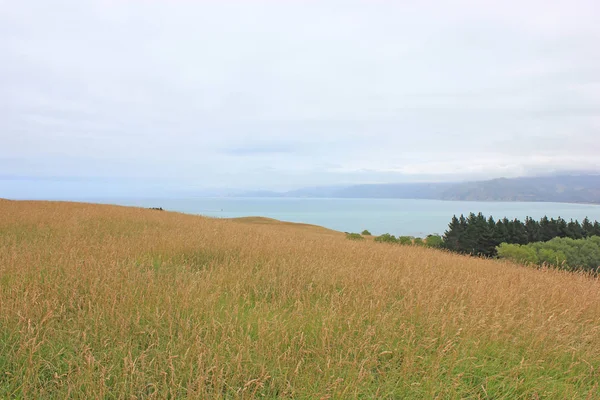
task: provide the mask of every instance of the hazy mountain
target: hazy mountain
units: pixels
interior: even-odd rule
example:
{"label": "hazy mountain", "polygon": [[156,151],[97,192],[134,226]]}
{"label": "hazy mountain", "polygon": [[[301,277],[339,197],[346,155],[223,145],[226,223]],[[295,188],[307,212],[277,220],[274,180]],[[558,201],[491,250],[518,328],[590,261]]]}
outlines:
{"label": "hazy mountain", "polygon": [[443,191],[451,188],[453,184],[445,183],[404,183],[402,184],[371,184],[357,185],[344,188],[340,190],[336,193],[336,197],[347,198],[399,198],[422,199],[437,199]]}
{"label": "hazy mountain", "polygon": [[455,184],[440,194],[439,198],[446,200],[511,201],[536,201],[600,203],[600,175],[565,175],[561,176],[533,177],[508,179],[503,178],[488,181],[472,182]]}
{"label": "hazy mountain", "polygon": [[261,197],[353,198],[383,198],[416,199],[460,200],[469,201],[529,201],[552,202],[600,203],[600,175],[590,175],[569,175],[515,178],[508,179],[504,178],[482,181],[455,183],[408,183],[386,184],[368,184],[339,187],[321,187],[307,188],[286,192],[263,192],[243,193],[242,197],[255,196],[259,193]]}

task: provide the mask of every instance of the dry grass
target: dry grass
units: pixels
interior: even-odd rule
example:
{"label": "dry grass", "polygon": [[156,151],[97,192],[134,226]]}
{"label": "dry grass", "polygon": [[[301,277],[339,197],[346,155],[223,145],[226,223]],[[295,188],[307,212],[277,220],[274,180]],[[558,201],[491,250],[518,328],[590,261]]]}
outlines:
{"label": "dry grass", "polygon": [[302,229],[313,232],[318,233],[324,234],[335,235],[341,237],[345,235],[341,232],[333,230],[320,226],[310,224],[281,221],[275,219],[263,217],[240,217],[238,218],[232,218],[227,220],[236,222],[250,224],[254,225],[258,224],[267,225],[274,225],[292,227],[298,229]]}
{"label": "dry grass", "polygon": [[600,398],[600,281],[586,276],[554,271],[542,271],[455,255],[429,249],[350,241],[332,231],[289,224],[220,220],[142,209],[72,203],[0,201],[0,398],[254,398],[536,398]]}

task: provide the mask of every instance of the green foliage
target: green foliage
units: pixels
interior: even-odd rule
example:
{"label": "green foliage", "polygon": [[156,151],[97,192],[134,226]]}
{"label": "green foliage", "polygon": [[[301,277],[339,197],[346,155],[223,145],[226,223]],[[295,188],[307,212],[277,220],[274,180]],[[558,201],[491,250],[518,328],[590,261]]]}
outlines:
{"label": "green foliage", "polygon": [[411,245],[413,242],[413,238],[409,236],[401,236],[398,238],[398,242],[402,245]]}
{"label": "green foliage", "polygon": [[428,235],[426,239],[425,243],[427,247],[438,248],[443,248],[444,246],[444,242],[441,236],[437,235]]}
{"label": "green foliage", "polygon": [[538,258],[535,250],[529,247],[521,245],[515,244],[502,243],[497,249],[498,257],[503,258],[510,259],[516,262],[524,264],[538,264]]}
{"label": "green foliage", "polygon": [[413,245],[420,246],[425,246],[425,241],[424,243],[423,239],[416,237],[413,241]]}
{"label": "green foliage", "polygon": [[522,263],[533,263],[567,269],[572,269],[594,271],[598,271],[600,264],[600,237],[595,236],[582,239],[560,238],[555,238],[547,242],[537,242],[526,245],[502,244],[497,248],[499,257],[513,260]]}
{"label": "green foliage", "polygon": [[363,230],[361,234],[365,236],[370,236],[372,235],[370,231],[366,230]]}
{"label": "green foliage", "polygon": [[384,243],[398,243],[398,239],[395,236],[388,233],[386,233],[384,234],[379,236],[374,239],[375,242]]}
{"label": "green foliage", "polygon": [[581,224],[578,220],[568,222],[560,217],[556,219],[545,217],[541,218],[539,222],[527,216],[524,223],[517,219],[510,220],[506,218],[496,221],[491,217],[487,218],[481,213],[477,214],[471,213],[466,218],[462,214],[459,219],[454,215],[443,238],[444,246],[449,250],[465,254],[493,257],[497,255],[497,247],[502,243],[524,245],[537,242],[546,242],[556,238],[564,238],[579,239],[586,238],[596,235],[600,235],[600,226],[596,220],[594,224],[586,217]]}
{"label": "green foliage", "polygon": [[363,240],[365,239],[361,234],[357,233],[347,233],[346,236],[347,239],[352,240]]}
{"label": "green foliage", "polygon": [[541,248],[537,253],[538,257],[538,261],[540,264],[551,265],[549,266],[559,267],[563,266],[566,262],[566,255],[562,252],[547,248]]}

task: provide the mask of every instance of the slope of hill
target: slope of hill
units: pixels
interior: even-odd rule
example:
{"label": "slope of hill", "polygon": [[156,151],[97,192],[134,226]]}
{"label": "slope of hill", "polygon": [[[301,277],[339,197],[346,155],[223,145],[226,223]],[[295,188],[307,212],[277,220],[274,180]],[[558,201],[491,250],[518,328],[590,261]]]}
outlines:
{"label": "slope of hill", "polygon": [[535,201],[600,203],[600,175],[586,175],[572,176],[563,176],[534,177],[506,179],[505,178],[486,181],[456,184],[440,193],[438,198],[446,200],[475,200],[484,201],[488,200],[501,201]]}
{"label": "slope of hill", "polygon": [[556,176],[513,178],[511,179],[504,178],[485,181],[479,181],[459,183],[418,183],[372,184],[355,185],[343,187],[333,187],[302,189],[283,193],[271,192],[256,192],[252,195],[259,193],[265,197],[312,197],[351,198],[387,198],[410,199],[460,200],[469,201],[528,201],[549,202],[600,203],[600,175],[562,175]]}
{"label": "slope of hill", "polygon": [[369,241],[354,242],[330,231],[260,219],[222,220],[146,209],[73,203],[0,201],[0,398],[480,398],[595,398],[599,395],[597,366],[600,362],[600,281],[583,275],[526,268],[507,263],[471,258],[423,248],[382,245]]}

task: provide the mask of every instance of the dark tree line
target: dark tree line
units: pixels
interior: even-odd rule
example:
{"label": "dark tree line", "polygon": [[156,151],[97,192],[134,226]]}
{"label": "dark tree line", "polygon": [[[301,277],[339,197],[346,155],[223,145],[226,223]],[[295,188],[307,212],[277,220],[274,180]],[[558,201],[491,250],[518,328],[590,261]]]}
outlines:
{"label": "dark tree line", "polygon": [[470,213],[468,217],[462,215],[458,218],[454,215],[443,237],[445,247],[452,251],[467,254],[493,257],[497,255],[496,247],[503,243],[524,245],[536,242],[546,242],[554,238],[564,238],[581,239],[593,236],[600,236],[600,223],[596,220],[593,224],[587,217],[581,222],[572,220],[568,222],[560,217],[556,219],[544,217],[538,221],[528,217],[523,222],[517,219],[511,220],[506,218],[496,221],[492,217],[486,218],[482,213],[476,214]]}

